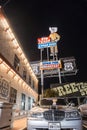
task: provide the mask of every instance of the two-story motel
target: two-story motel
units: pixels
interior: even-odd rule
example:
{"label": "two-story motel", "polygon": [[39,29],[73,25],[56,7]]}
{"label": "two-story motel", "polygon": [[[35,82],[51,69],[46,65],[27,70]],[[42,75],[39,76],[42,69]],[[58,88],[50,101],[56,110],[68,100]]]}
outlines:
{"label": "two-story motel", "polygon": [[0,102],[6,103],[10,103],[13,105],[14,117],[22,116],[26,115],[29,110],[32,107],[33,101],[37,101],[38,99],[38,80],[34,73],[26,56],[23,49],[14,32],[2,8],[1,6],[0,8]]}

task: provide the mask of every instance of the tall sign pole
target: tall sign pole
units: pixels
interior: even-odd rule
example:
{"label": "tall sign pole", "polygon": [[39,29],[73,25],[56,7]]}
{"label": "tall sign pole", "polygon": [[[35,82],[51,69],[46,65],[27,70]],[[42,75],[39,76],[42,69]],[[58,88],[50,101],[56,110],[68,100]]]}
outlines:
{"label": "tall sign pole", "polygon": [[[43,70],[41,70],[41,89],[42,97],[43,99],[43,95],[44,85],[44,79]],[[43,54],[43,49],[41,49],[40,51],[41,55],[40,53],[41,57],[40,55],[41,63],[43,59],[42,60]]]}
{"label": "tall sign pole", "polygon": [[61,78],[60,68],[58,68],[59,80],[60,85],[62,83]]}
{"label": "tall sign pole", "polygon": [[[57,30],[57,27],[49,27],[49,31],[51,32],[49,36],[51,40],[51,42],[55,42],[53,41],[58,42],[60,40],[60,36],[57,32],[58,28]],[[53,56],[53,60],[57,60],[58,60],[57,55],[58,52],[57,43],[56,46],[52,47],[50,47],[50,51],[52,56]],[[58,71],[59,83],[61,84],[62,83],[61,78],[60,68],[58,66]],[[55,59],[55,58],[56,58],[57,59]]]}
{"label": "tall sign pole", "polygon": [[[50,70],[57,68],[58,69],[59,83],[61,83],[61,77],[60,68],[60,64],[57,57],[58,50],[57,46],[57,42],[60,40],[60,36],[61,35],[57,34],[57,27],[49,27],[49,31],[51,32],[49,36],[47,37],[38,38],[38,49],[40,49],[40,62],[41,60],[40,64],[41,76],[41,89],[42,99],[43,97],[44,83],[44,72],[42,71],[47,70],[52,69]],[[43,58],[43,49],[46,48],[47,50],[47,59],[44,63]],[[54,57],[53,58],[53,59],[50,60],[49,55],[49,48],[50,50],[50,56]]]}

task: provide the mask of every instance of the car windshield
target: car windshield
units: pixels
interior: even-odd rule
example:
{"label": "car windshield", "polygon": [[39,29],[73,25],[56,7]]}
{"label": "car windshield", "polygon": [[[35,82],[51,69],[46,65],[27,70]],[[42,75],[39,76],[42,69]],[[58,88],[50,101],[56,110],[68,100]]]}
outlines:
{"label": "car windshield", "polygon": [[83,100],[83,104],[87,104],[87,97]]}
{"label": "car windshield", "polygon": [[41,101],[41,105],[46,105],[44,106],[53,105],[53,103],[54,101],[55,100],[57,106],[58,105],[66,105],[67,104],[65,99],[61,98],[62,99],[55,99],[57,100],[53,99],[54,98],[49,98],[45,99],[42,99]]}

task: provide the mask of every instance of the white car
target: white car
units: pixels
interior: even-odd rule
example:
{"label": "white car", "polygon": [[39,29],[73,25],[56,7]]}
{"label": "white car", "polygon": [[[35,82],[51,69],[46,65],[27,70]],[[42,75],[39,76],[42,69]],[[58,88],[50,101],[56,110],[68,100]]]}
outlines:
{"label": "white car", "polygon": [[85,98],[84,98],[83,102],[78,108],[78,109],[80,112],[82,116],[83,117],[87,117],[87,97]]}
{"label": "white car", "polygon": [[[71,106],[69,106],[65,104],[65,100],[63,99],[58,99],[58,102],[56,99],[56,105],[55,102],[51,99],[50,98],[47,102],[47,99],[43,99],[45,100],[42,100],[42,102],[41,106],[37,106],[31,109],[28,116],[27,121],[27,130],[82,130],[82,119],[80,114],[78,110],[75,108]],[[53,102],[53,106],[52,104]],[[43,103],[43,107],[42,105]]]}

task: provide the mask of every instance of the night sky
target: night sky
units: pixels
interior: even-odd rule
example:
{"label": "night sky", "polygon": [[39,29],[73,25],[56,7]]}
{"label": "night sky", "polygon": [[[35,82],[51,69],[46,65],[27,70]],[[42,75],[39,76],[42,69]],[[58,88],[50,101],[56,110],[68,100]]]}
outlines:
{"label": "night sky", "polygon": [[[50,34],[49,29],[50,26],[58,27],[58,33],[60,34],[61,38],[58,44],[59,51],[58,56],[59,54],[59,58],[68,57],[74,56],[76,60],[76,64],[78,69],[78,71],[77,75],[73,77],[71,76],[69,80],[78,82],[79,81],[87,81],[87,53],[87,4],[87,0],[7,0],[0,0],[0,2],[4,9],[5,13],[7,16],[12,27],[26,54],[30,62],[32,61],[36,61],[40,60],[40,51],[37,47],[37,38],[42,37],[48,36]],[[58,82],[58,78],[55,78],[54,81],[47,79],[46,78],[45,87],[49,87],[49,83],[48,82]],[[66,81],[68,81],[67,77],[66,76]]]}

